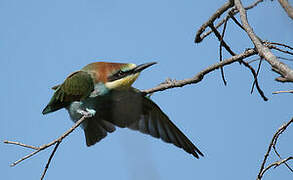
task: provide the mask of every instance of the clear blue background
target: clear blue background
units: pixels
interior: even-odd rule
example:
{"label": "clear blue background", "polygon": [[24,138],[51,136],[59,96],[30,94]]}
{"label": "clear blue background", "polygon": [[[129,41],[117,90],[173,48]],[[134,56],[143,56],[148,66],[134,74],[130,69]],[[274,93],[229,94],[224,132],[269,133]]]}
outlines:
{"label": "clear blue background", "polygon": [[[62,134],[73,125],[64,109],[46,116],[40,113],[54,92],[49,88],[61,82],[68,74],[81,68],[86,64],[97,61],[130,62],[137,64],[154,61],[159,63],[144,72],[133,86],[142,89],[147,89],[155,86],[168,78],[182,79],[191,77],[201,70],[218,61],[218,42],[214,36],[209,36],[200,44],[193,44],[195,32],[225,1],[165,0],[136,1],[132,0],[83,0],[46,1],[34,0],[0,0],[0,64],[1,100],[0,107],[1,117],[0,136],[1,142],[5,139],[19,141],[27,144],[36,145],[47,143]],[[292,117],[292,94],[271,95],[272,91],[292,89],[292,84],[281,84],[274,81],[276,74],[271,71],[267,63],[263,64],[259,78],[260,84],[270,101],[264,102],[258,93],[250,94],[253,77],[247,68],[236,63],[224,68],[229,86],[224,87],[219,71],[209,73],[201,83],[156,93],[152,97],[171,119],[194,143],[206,156],[198,160],[172,145],[139,133],[121,128],[91,148],[86,147],[83,131],[79,128],[63,141],[52,162],[45,179],[131,179],[135,180],[160,179],[255,179],[273,133],[284,123]],[[264,39],[293,45],[293,21],[288,18],[277,2],[265,1],[256,8],[250,11],[248,17],[257,34]],[[23,179],[39,179],[52,149],[44,151],[12,168],[8,165],[31,151],[17,146],[0,143],[0,179],[10,180]],[[227,32],[225,38],[237,53],[243,52],[245,48],[253,47],[246,34],[229,21]],[[293,126],[280,137],[278,148],[283,158],[292,155]],[[263,179],[292,179],[292,173],[283,165],[268,172]],[[273,155],[270,160],[278,160]],[[225,52],[225,59],[230,56]],[[246,1],[246,5],[254,1]]]}

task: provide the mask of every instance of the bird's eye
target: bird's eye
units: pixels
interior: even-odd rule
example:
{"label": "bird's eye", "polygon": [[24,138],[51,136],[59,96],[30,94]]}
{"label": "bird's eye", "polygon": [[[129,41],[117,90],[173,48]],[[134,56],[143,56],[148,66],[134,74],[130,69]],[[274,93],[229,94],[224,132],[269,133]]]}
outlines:
{"label": "bird's eye", "polygon": [[109,82],[114,81],[120,79],[128,75],[128,73],[130,72],[126,71],[119,70],[119,71],[108,77],[108,81],[111,81]]}
{"label": "bird's eye", "polygon": [[124,75],[124,72],[120,70],[121,71],[118,71],[116,75],[119,77]]}

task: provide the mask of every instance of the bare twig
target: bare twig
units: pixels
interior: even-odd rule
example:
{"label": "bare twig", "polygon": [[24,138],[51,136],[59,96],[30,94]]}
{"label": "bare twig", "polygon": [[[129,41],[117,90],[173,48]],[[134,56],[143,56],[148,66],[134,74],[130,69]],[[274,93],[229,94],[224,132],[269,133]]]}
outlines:
{"label": "bare twig", "polygon": [[287,14],[292,20],[293,18],[293,7],[289,4],[288,0],[278,0],[281,5]]}
{"label": "bare twig", "polygon": [[34,146],[30,145],[22,144],[24,143],[16,142],[12,141],[4,140],[4,143],[9,144],[19,145],[20,146],[32,149],[39,150],[39,147]]}
{"label": "bare twig", "polygon": [[[259,93],[265,102],[266,101],[269,99],[264,95],[264,94],[260,87],[258,83],[257,77],[257,73],[255,71],[249,64],[250,63],[245,62],[241,59],[240,58],[239,62],[243,63],[245,66],[249,68],[254,77],[254,82],[256,85],[257,89]],[[232,56],[236,55],[227,44],[223,39],[220,34],[217,30],[213,25],[213,24],[208,25],[210,26],[210,27],[213,31],[216,36],[223,46]]]}
{"label": "bare twig", "polygon": [[293,52],[292,52],[285,50],[279,48],[275,46],[271,46],[272,48],[273,49],[274,49],[287,54],[293,55]]}
{"label": "bare twig", "polygon": [[51,154],[45,167],[41,177],[41,180],[43,180],[43,178],[44,178],[47,171],[49,167],[51,161],[58,147],[61,142],[62,141],[58,141],[55,146]]}
{"label": "bare twig", "polygon": [[[215,27],[217,29],[231,18],[231,15],[233,15],[233,16],[237,14],[239,12],[234,6],[233,9],[232,7],[230,11],[229,9],[228,15],[218,23]],[[263,0],[256,0],[255,2],[245,8],[247,10],[249,10],[255,7],[261,2],[263,2]],[[200,39],[202,40],[213,32],[214,31],[210,30],[206,32],[201,34]]]}
{"label": "bare twig", "polygon": [[167,89],[178,87],[182,87],[186,85],[193,84],[195,84],[201,81],[205,75],[219,68],[230,64],[254,55],[257,54],[256,50],[252,49],[247,49],[246,51],[242,53],[231,57],[220,62],[214,64],[206,68],[195,75],[194,77],[185,79],[183,80],[176,80],[160,84],[157,86],[153,88],[141,91],[144,92],[142,93],[148,94],[159,91],[163,91]]}
{"label": "bare twig", "polygon": [[248,64],[250,64],[257,61],[261,59],[259,56],[258,58],[257,58],[247,61]]}
{"label": "bare twig", "polygon": [[[204,69],[195,75],[194,77],[181,80],[176,80],[168,81],[164,82],[153,88],[147,89],[142,91],[142,93],[147,94],[148,94],[160,91],[164,91],[164,90],[178,87],[182,87],[186,85],[195,84],[201,81],[205,75],[221,67],[231,64],[235,62],[241,61],[241,60],[246,58],[257,54],[257,51],[254,49],[247,49],[247,50],[240,54],[238,54],[222,61],[214,64]],[[267,45],[267,46],[269,49],[271,45]]]}
{"label": "bare twig", "polygon": [[221,43],[224,48],[233,56],[237,54],[236,53],[235,54],[223,39],[220,34],[214,26],[215,25],[211,24],[209,26],[213,31],[216,36]]}
{"label": "bare twig", "polygon": [[[281,156],[276,149],[275,145],[273,145],[274,153],[275,151],[276,155],[280,158],[281,161],[282,159],[282,157]],[[284,163],[288,169],[292,172],[293,172],[293,170],[285,161]]]}
{"label": "bare twig", "polygon": [[[256,76],[257,78],[261,67],[262,61],[262,59],[260,59],[256,73]],[[255,81],[253,83],[251,90],[251,95],[253,93],[254,87],[256,83],[256,78]],[[249,64],[249,63],[248,62],[248,64]]]}
{"label": "bare twig", "polygon": [[243,64],[250,69],[252,74],[253,74],[254,78],[254,82],[259,93],[265,102],[266,101],[269,99],[264,95],[264,93],[261,89],[258,82],[257,78],[257,74],[253,68],[249,65],[250,64],[244,61],[242,61]]}
{"label": "bare twig", "polygon": [[206,28],[218,18],[226,11],[230,8],[233,7],[234,3],[233,0],[228,0],[225,4],[216,11],[199,29],[196,34],[195,41],[195,43],[198,43],[202,41],[201,35],[203,31],[204,32]]}
{"label": "bare twig", "polygon": [[257,180],[260,180],[265,172],[270,168],[273,166],[279,165],[286,162],[287,161],[293,158],[291,157],[290,157],[284,160],[278,161],[274,163],[271,164],[265,168],[265,165],[270,153],[273,146],[276,141],[281,133],[285,131],[289,125],[293,122],[293,117],[291,120],[281,126],[274,135],[271,141],[267,151],[265,155],[259,171],[259,173],[257,177]]}
{"label": "bare twig", "polygon": [[285,159],[283,159],[279,161],[274,162],[269,165],[265,168],[261,172],[258,176],[257,180],[259,180],[263,177],[264,173],[272,167],[276,167],[282,164],[287,162],[288,161],[293,159],[292,155],[291,157],[289,157]]}
{"label": "bare twig", "polygon": [[14,162],[9,166],[13,167],[19,163],[31,157],[41,151],[39,148],[38,150],[34,151],[33,152],[29,154]]}
{"label": "bare twig", "polygon": [[282,46],[291,50],[293,50],[293,47],[290,46],[282,43],[272,42],[265,42],[268,44],[277,45]]}
{"label": "bare twig", "polygon": [[[223,44],[223,40],[225,33],[227,25],[227,20],[224,25],[221,37],[219,49],[220,59],[221,62],[223,60],[222,51]],[[227,86],[227,83],[225,79],[224,71],[223,67],[220,68],[221,72],[221,76],[225,86],[226,84]]]}
{"label": "bare twig", "polygon": [[84,114],[81,119],[76,122],[73,126],[58,138],[54,140],[47,144],[41,145],[43,146],[36,147],[28,145],[23,144],[18,142],[9,141],[5,140],[4,142],[8,144],[12,144],[21,146],[37,150],[25,156],[11,164],[11,166],[14,166],[26,159],[27,159],[41,151],[48,148],[49,147],[59,142],[60,142],[66,137],[74,130],[85,120],[89,117],[91,117],[91,114],[87,113],[89,114]]}
{"label": "bare twig", "polygon": [[235,0],[235,5],[239,11],[242,24],[245,30],[257,49],[259,55],[262,57],[271,65],[275,72],[279,73],[282,76],[275,79],[280,82],[293,82],[293,70],[288,66],[284,63],[279,61],[276,56],[272,53],[271,52],[268,47],[266,47],[256,35],[251,27],[248,22],[247,17],[246,11],[243,6],[240,0]]}
{"label": "bare twig", "polygon": [[245,29],[243,27],[238,20],[236,19],[232,13],[229,13],[229,14],[231,18],[235,23],[237,25],[243,30]]}
{"label": "bare twig", "polygon": [[286,91],[276,91],[271,94],[273,94],[286,93],[293,93],[293,90],[288,90]]}
{"label": "bare twig", "polygon": [[[280,129],[282,130],[278,131],[276,136],[273,142],[273,145],[272,146],[275,153],[279,158],[281,161],[283,159],[279,153],[278,152],[276,146],[279,136],[287,129]],[[285,161],[284,163],[291,172],[293,172],[293,170]]]}

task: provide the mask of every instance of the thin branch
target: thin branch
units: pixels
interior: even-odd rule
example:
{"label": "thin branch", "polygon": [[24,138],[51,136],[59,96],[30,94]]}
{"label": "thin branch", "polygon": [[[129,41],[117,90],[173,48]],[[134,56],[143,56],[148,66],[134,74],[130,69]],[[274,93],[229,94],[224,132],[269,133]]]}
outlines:
{"label": "thin branch", "polygon": [[277,167],[281,165],[282,164],[286,163],[288,161],[293,159],[292,155],[291,157],[289,157],[285,159],[280,160],[273,163],[272,163],[265,168],[261,172],[258,176],[257,180],[260,180],[263,176],[266,171],[273,167]]}
{"label": "thin branch", "polygon": [[[262,61],[262,59],[260,59],[256,73],[256,76],[257,78],[261,67]],[[251,90],[251,95],[253,93],[254,87],[256,83],[256,78],[255,81],[253,83]],[[248,64],[250,64],[249,62]]]}
{"label": "thin branch", "polygon": [[251,27],[248,22],[247,17],[246,11],[243,6],[240,0],[235,0],[235,5],[239,11],[240,13],[240,17],[242,24],[250,39],[251,39],[255,46],[257,50],[259,55],[262,57],[271,65],[275,72],[277,72],[282,76],[275,79],[278,81],[281,82],[293,82],[293,70],[288,66],[284,63],[279,61],[275,55],[270,51],[268,47],[266,47],[256,35]]}
{"label": "thin branch", "polygon": [[258,82],[257,75],[257,74],[253,68],[249,65],[250,64],[244,61],[242,61],[243,64],[250,69],[254,77],[254,82],[259,93],[265,102],[266,101],[269,99],[264,95],[264,93],[261,89]]}
{"label": "thin branch", "polygon": [[[224,25],[223,30],[221,36],[220,44],[219,48],[220,60],[221,61],[223,60],[222,51],[223,44],[223,40],[225,33],[227,25],[227,20]],[[225,86],[226,84],[227,86],[227,83],[225,79],[224,70],[224,68],[222,67],[220,68],[221,72],[221,76]]]}
{"label": "thin branch", "polygon": [[226,11],[230,8],[234,6],[234,4],[233,0],[228,0],[225,4],[216,11],[199,29],[196,34],[195,41],[195,43],[198,43],[202,41],[201,35],[210,24],[211,24],[218,18]]}
{"label": "thin branch", "polygon": [[39,147],[34,146],[30,145],[22,144],[24,143],[16,142],[12,141],[4,140],[4,143],[8,144],[12,144],[24,147],[36,150],[39,150]]}
{"label": "thin branch", "polygon": [[[257,89],[259,93],[265,102],[266,101],[269,99],[264,95],[264,94],[260,87],[258,83],[257,77],[257,73],[255,71],[249,64],[250,63],[245,62],[241,59],[240,58],[239,62],[243,63],[245,66],[249,68],[254,77],[254,82],[256,85]],[[233,56],[236,55],[227,44],[223,39],[220,34],[217,30],[213,25],[214,24],[211,24],[209,25],[220,42],[222,42],[223,47]]]}
{"label": "thin branch", "polygon": [[41,177],[41,180],[43,180],[43,178],[44,178],[46,173],[48,169],[52,159],[58,147],[61,142],[62,141],[58,141],[55,146],[51,154],[45,167]]}
{"label": "thin branch", "polygon": [[43,146],[36,147],[28,145],[23,144],[21,143],[10,141],[5,140],[4,142],[8,144],[12,144],[17,145],[34,149],[36,149],[37,150],[25,156],[11,164],[10,166],[14,166],[26,159],[27,159],[38,153],[43,150],[46,149],[51,146],[59,142],[60,142],[66,137],[74,130],[85,120],[90,117],[91,117],[91,114],[89,113],[87,114],[83,114],[82,118],[76,122],[73,126],[58,138],[54,140],[47,144],[41,145]]}
{"label": "thin branch", "polygon": [[287,14],[292,20],[293,18],[293,7],[289,4],[288,0],[278,0],[281,5]]}
{"label": "thin branch", "polygon": [[270,144],[269,145],[268,149],[265,155],[259,171],[259,173],[257,177],[257,180],[260,180],[265,172],[266,171],[271,167],[278,164],[277,162],[281,163],[280,162],[284,163],[292,158],[292,157],[289,159],[283,162],[284,161],[278,161],[272,164],[265,168],[265,165],[270,153],[275,141],[276,141],[281,133],[285,131],[290,124],[293,123],[293,117],[291,120],[281,126],[276,132],[271,140]]}
{"label": "thin branch", "polygon": [[229,14],[231,18],[235,23],[237,25],[243,30],[244,30],[244,28],[240,23],[234,16],[232,13],[229,13]]}
{"label": "thin branch", "polygon": [[[164,90],[178,87],[182,87],[186,85],[195,84],[199,82],[203,79],[205,75],[219,68],[239,61],[246,58],[257,54],[257,51],[254,49],[245,49],[247,50],[240,54],[238,54],[222,61],[214,64],[204,69],[195,75],[194,77],[181,80],[170,80],[160,84],[157,86],[156,87],[141,91],[143,92],[141,93],[148,94],[149,94],[160,91],[164,91]],[[267,45],[268,48],[271,48],[271,45]]]}
{"label": "thin branch", "polygon": [[226,43],[223,39],[220,34],[214,26],[215,25],[211,24],[209,26],[213,31],[216,36],[221,43],[224,48],[233,56],[237,55],[235,54],[237,53],[234,53],[231,49]]}
{"label": "thin branch", "polygon": [[293,52],[292,52],[285,50],[279,48],[275,46],[272,46],[272,49],[274,49],[287,54],[293,55]]}
{"label": "thin branch", "polygon": [[13,167],[19,163],[31,157],[41,151],[39,148],[38,150],[34,151],[31,153],[27,155],[16,161],[9,165],[12,167]]}
{"label": "thin branch", "polygon": [[286,91],[277,91],[271,93],[273,94],[286,93],[293,93],[293,90],[288,90]]}
{"label": "thin branch", "polygon": [[[280,159],[281,161],[282,159],[282,157],[281,156],[276,149],[276,148],[277,147],[273,146],[274,151]],[[293,170],[286,161],[285,163],[284,161],[284,163],[288,169],[292,172],[293,172]]]}
{"label": "thin branch", "polygon": [[[276,146],[279,136],[286,130],[284,129],[282,129],[282,130],[278,132],[273,142],[273,149],[275,153],[279,158],[281,161],[283,159],[279,153],[278,152]],[[291,172],[293,172],[293,170],[285,161],[284,163]]]}
{"label": "thin branch", "polygon": [[250,64],[257,61],[261,59],[259,56],[258,58],[257,58],[247,61],[248,64]]}
{"label": "thin branch", "polygon": [[[228,15],[219,22],[215,27],[217,29],[231,18],[230,14],[231,15],[233,15],[233,16],[237,14],[239,12],[234,6],[233,9],[232,7],[230,11],[229,9]],[[249,10],[255,7],[261,2],[263,2],[263,0],[256,0],[255,2],[245,8],[247,10]],[[210,30],[206,32],[201,34],[200,38],[201,40],[202,42],[202,40],[213,32],[214,31]]]}
{"label": "thin branch", "polygon": [[274,42],[266,42],[269,44],[282,46],[287,48],[291,50],[293,50],[293,47],[290,46],[285,44]]}
{"label": "thin branch", "polygon": [[194,76],[195,77],[185,79],[183,80],[175,80],[162,83],[155,87],[150,89],[144,90],[143,89],[142,93],[146,94],[155,93],[153,92],[163,91],[167,89],[178,87],[182,87],[186,85],[193,84],[195,84],[199,82],[203,79],[205,75],[219,68],[230,64],[246,58],[257,54],[257,51],[253,49],[247,49],[246,51],[242,53],[231,57],[220,62],[214,64],[201,71]]}

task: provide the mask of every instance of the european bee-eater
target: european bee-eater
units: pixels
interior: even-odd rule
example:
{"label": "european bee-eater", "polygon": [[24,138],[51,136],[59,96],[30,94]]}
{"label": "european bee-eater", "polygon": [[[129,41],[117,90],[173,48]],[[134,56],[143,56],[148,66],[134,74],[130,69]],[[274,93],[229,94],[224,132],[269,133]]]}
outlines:
{"label": "european bee-eater", "polygon": [[142,70],[157,63],[146,63],[141,65],[118,63],[96,62],[87,65],[80,70],[69,75],[62,84],[53,87],[55,92],[49,103],[41,113],[45,114],[56,111],[62,108],[66,108],[71,118],[74,122],[78,121],[82,116],[82,112],[87,111],[93,116],[85,120],[81,126],[84,130],[87,146],[93,145],[97,142],[106,137],[107,133],[111,133],[115,131],[115,126],[125,128],[125,127],[145,133],[157,138],[161,138],[165,142],[173,144],[198,158],[203,155],[195,145],[171,122],[166,114],[151,100],[138,90],[131,86],[137,78]]}

